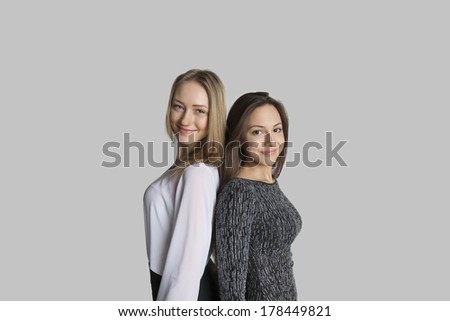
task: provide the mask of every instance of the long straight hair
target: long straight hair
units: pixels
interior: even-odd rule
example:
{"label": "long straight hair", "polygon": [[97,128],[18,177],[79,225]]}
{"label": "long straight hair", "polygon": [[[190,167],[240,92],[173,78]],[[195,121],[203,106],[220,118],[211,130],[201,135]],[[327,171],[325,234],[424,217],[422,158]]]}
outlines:
{"label": "long straight hair", "polygon": [[226,125],[225,144],[225,152],[224,161],[220,168],[221,176],[221,186],[237,176],[241,166],[245,154],[242,149],[244,145],[245,141],[244,135],[248,120],[252,112],[257,108],[266,105],[271,105],[275,107],[279,114],[282,122],[282,126],[285,140],[282,150],[276,161],[272,167],[272,177],[278,178],[284,166],[287,151],[288,133],[288,116],[283,104],[279,101],[269,96],[268,92],[251,92],[243,95],[238,98],[232,106],[229,112]]}
{"label": "long straight hair", "polygon": [[201,85],[207,93],[208,97],[208,135],[200,141],[195,148],[182,159],[182,164],[177,164],[175,169],[173,175],[177,176],[181,174],[185,168],[197,162],[203,162],[218,167],[222,163],[224,150],[223,147],[225,139],[226,113],[226,105],[224,85],[218,76],[213,72],[209,70],[191,69],[177,77],[174,82],[171,89],[168,104],[166,115],[166,129],[169,136],[175,141],[176,134],[171,126],[170,115],[175,94],[181,84],[188,81],[194,81]]}

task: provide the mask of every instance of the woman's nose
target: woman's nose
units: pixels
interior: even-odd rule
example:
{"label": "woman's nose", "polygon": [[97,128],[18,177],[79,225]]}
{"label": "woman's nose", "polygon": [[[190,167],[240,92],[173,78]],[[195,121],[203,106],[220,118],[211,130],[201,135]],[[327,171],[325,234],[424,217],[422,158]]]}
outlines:
{"label": "woman's nose", "polygon": [[264,141],[266,145],[271,145],[275,144],[275,141],[274,141],[272,136],[270,132],[265,135],[265,139]]}
{"label": "woman's nose", "polygon": [[180,120],[181,125],[185,126],[190,125],[190,124],[192,121],[192,113],[188,110],[186,110],[183,114]]}

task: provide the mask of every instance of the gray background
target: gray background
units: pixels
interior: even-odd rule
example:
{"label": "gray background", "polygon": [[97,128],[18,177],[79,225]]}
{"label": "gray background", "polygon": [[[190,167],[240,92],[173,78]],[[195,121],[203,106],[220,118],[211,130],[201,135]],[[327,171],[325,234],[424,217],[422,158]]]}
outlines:
{"label": "gray background", "polygon": [[[280,179],[281,187],[301,213],[305,224],[293,247],[297,285],[302,300],[450,300],[449,259],[448,145],[449,71],[449,5],[444,1],[235,1],[222,2],[204,1],[1,1],[0,8],[1,153],[0,252],[0,300],[147,300],[151,298],[144,240],[142,197],[145,189],[165,168],[138,167],[137,152],[133,150],[131,167],[103,168],[100,163],[112,160],[101,153],[105,141],[123,142],[123,133],[129,132],[132,140],[144,143],[169,141],[164,130],[164,114],[171,84],[177,75],[191,68],[208,68],[219,74],[226,86],[229,106],[244,91],[268,91],[286,104],[291,120],[290,140],[295,142],[290,154],[301,152],[304,144],[312,140],[325,144],[325,131],[333,131],[333,141],[348,140],[340,153],[349,167],[331,166],[285,168]],[[323,150],[310,154],[323,159]],[[163,158],[157,149],[155,159]]]}

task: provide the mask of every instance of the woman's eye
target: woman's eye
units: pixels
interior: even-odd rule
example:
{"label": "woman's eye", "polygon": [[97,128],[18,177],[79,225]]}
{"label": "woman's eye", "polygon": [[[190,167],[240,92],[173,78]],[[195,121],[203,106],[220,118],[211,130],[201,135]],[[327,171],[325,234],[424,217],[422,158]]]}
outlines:
{"label": "woman's eye", "polygon": [[173,104],[173,109],[176,110],[181,110],[184,108],[180,105],[176,104],[174,106]]}
{"label": "woman's eye", "polygon": [[197,109],[196,112],[200,114],[206,114],[206,111],[202,109]]}
{"label": "woman's eye", "polygon": [[278,133],[282,132],[282,128],[278,128],[274,129],[274,132]]}
{"label": "woman's eye", "polygon": [[262,133],[262,131],[260,130],[254,130],[252,133],[252,134],[257,135],[263,134]]}

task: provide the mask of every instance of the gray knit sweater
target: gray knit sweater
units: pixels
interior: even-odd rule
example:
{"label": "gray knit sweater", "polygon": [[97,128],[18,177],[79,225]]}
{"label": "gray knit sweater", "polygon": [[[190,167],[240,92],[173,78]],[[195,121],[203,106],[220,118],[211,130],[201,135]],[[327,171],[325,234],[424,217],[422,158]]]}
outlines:
{"label": "gray knit sweater", "polygon": [[301,228],[302,222],[299,214],[280,189],[277,182],[272,184],[251,180],[236,178],[227,183],[222,189],[218,196],[215,210],[216,224],[216,249],[221,300],[280,300],[284,301],[297,300],[297,293],[293,273],[293,264],[291,250],[291,245]]}

